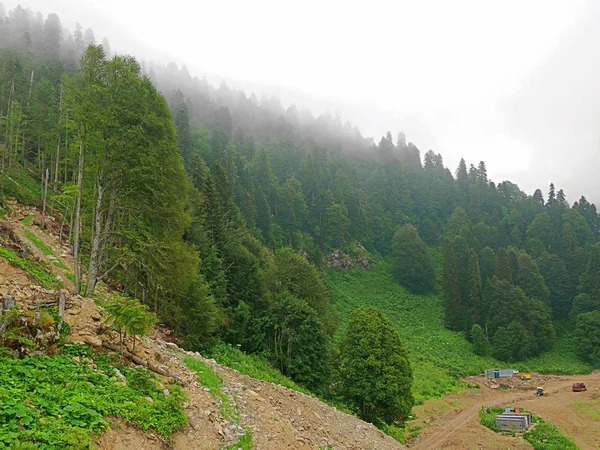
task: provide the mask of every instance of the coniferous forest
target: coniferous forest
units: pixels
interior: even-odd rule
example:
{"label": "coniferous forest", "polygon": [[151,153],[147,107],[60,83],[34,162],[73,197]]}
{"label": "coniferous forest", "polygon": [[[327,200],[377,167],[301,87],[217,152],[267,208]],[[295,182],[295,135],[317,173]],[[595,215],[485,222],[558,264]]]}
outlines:
{"label": "coniferous forest", "polygon": [[[381,311],[367,307],[355,310],[345,325],[332,301],[322,273],[339,254],[388,262],[395,280],[414,294],[433,294],[442,299],[446,328],[463,333],[475,353],[509,363],[549,351],[562,333],[578,337],[580,358],[592,364],[600,361],[600,220],[595,206],[582,197],[574,201],[551,183],[529,195],[509,181],[490,181],[484,161],[448,168],[440,154],[430,150],[422,153],[403,133],[388,133],[377,142],[362,136],[355,126],[330,115],[316,116],[292,106],[284,108],[277,99],[249,96],[224,84],[216,88],[172,63],[165,66],[110,52],[109,41],[98,42],[91,29],[66,30],[55,13],[45,17],[20,7],[8,12],[0,9],[0,201],[13,197],[24,203],[38,202],[23,180],[39,179],[44,203],[61,220],[60,237],[71,246],[75,263],[74,290],[91,297],[100,282],[149,306],[190,350],[203,350],[222,342],[265,358],[282,373],[314,393],[335,398],[368,420],[391,423],[408,417],[415,398],[411,395],[412,374],[406,351],[393,324]],[[364,377],[382,376],[391,369],[401,376],[375,390]]]}

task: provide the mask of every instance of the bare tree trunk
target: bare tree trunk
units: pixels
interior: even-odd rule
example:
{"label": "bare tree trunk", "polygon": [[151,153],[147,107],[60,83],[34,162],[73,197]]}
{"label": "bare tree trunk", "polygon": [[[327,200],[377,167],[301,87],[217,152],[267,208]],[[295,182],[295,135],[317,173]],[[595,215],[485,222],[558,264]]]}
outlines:
{"label": "bare tree trunk", "polygon": [[50,169],[46,168],[45,179],[44,177],[43,195],[43,199],[41,223],[41,228],[45,230],[46,223],[45,225],[46,213],[47,196],[49,177],[49,170]]}
{"label": "bare tree trunk", "polygon": [[65,210],[66,211],[62,212],[62,216],[59,234],[59,241],[61,245],[63,244],[63,240],[64,228],[66,220],[66,218],[68,214],[68,208],[65,204]]}
{"label": "bare tree trunk", "polygon": [[91,297],[93,294],[97,280],[99,261],[100,261],[102,229],[103,231],[102,222],[102,200],[104,189],[99,183],[97,189],[97,195],[95,211],[95,221],[92,239],[92,245],[90,255],[90,259],[88,271],[86,296]]}
{"label": "bare tree trunk", "polygon": [[58,180],[59,180],[59,173],[60,167],[59,163],[60,159],[61,134],[62,110],[62,101],[63,91],[62,84],[60,89],[59,110],[58,133],[57,147],[56,150],[56,158],[54,174],[54,182],[53,180],[54,187],[54,191],[56,192]]}
{"label": "bare tree trunk", "polygon": [[84,146],[83,141],[80,144],[80,150],[77,181],[77,192],[75,212],[74,223],[75,228],[74,235],[74,245],[73,249],[74,265],[74,274],[76,282],[75,285],[75,293],[78,294],[81,292],[81,269],[79,261],[80,233],[81,206],[82,188],[83,169],[84,161]]}
{"label": "bare tree trunk", "polygon": [[30,77],[29,89],[28,93],[27,106],[29,106],[32,92],[34,77],[34,70],[32,69]]}

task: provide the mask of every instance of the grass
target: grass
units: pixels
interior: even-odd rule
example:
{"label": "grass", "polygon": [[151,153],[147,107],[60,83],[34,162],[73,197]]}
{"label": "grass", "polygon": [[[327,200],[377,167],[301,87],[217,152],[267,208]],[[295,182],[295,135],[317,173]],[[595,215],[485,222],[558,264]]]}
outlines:
{"label": "grass", "polygon": [[[30,230],[25,230],[25,234],[28,239],[43,253],[47,256],[53,256],[55,257],[54,253],[51,248],[45,245],[43,241],[42,241],[34,234]],[[63,270],[69,270],[62,262],[58,261],[53,261],[53,264],[57,267]]]}
{"label": "grass", "polygon": [[95,437],[109,427],[105,417],[116,417],[143,430],[150,430],[168,438],[172,432],[183,428],[187,421],[182,405],[185,396],[179,385],[168,385],[168,396],[154,375],[142,367],[134,370],[124,367],[118,367],[126,380],[117,377],[112,363],[106,355],[94,354],[88,346],[73,345],[65,348],[63,354],[52,357],[28,357],[21,360],[0,358],[0,448],[13,448],[18,444],[30,444],[30,448],[49,449],[91,449]]}
{"label": "grass", "polygon": [[190,357],[184,358],[184,362],[188,368],[196,373],[200,382],[204,387],[208,388],[210,393],[213,398],[221,400],[222,402],[226,402],[229,398],[222,391],[223,381],[208,365],[197,359]]}
{"label": "grass", "polygon": [[39,201],[42,196],[42,187],[40,181],[33,177],[28,170],[22,167],[15,166],[5,169],[5,175],[0,175],[0,184],[3,188],[4,195],[7,197],[14,197],[21,203],[27,205],[32,205]]}
{"label": "grass", "polygon": [[577,413],[590,419],[596,422],[600,422],[600,400],[589,402],[576,402],[572,404],[577,411]]}
{"label": "grass", "polygon": [[363,306],[373,306],[381,309],[396,326],[409,355],[413,371],[414,381],[413,392],[417,401],[438,397],[448,392],[455,391],[463,386],[457,378],[484,372],[485,367],[497,366],[497,362],[491,358],[482,358],[472,352],[470,343],[465,340],[463,334],[447,330],[444,326],[442,308],[440,298],[433,294],[424,296],[412,294],[393,280],[389,263],[385,261],[381,261],[368,271],[356,268],[343,271],[332,269],[326,270],[326,282],[332,294],[332,299],[342,321],[336,336],[338,340],[352,311]]}
{"label": "grass", "polygon": [[[223,417],[238,425],[240,424],[240,416],[235,403],[235,399],[231,398],[223,392],[223,381],[212,369],[212,368],[203,362],[195,358],[189,357],[185,357],[183,360],[187,367],[196,373],[201,384],[209,389],[210,394],[217,400],[220,405],[220,412]],[[252,430],[246,429],[243,435],[239,437],[238,442],[228,446],[227,450],[252,450]]]}
{"label": "grass", "polygon": [[533,445],[534,450],[579,450],[579,448],[571,439],[566,436],[556,427],[538,418],[539,424],[524,434],[524,438]]}
{"label": "grass", "polygon": [[55,289],[61,287],[61,283],[58,282],[52,274],[50,274],[47,268],[40,264],[28,259],[22,258],[13,251],[0,246],[0,257],[3,257],[15,266],[25,271],[34,278],[44,287],[48,289]]}
{"label": "grass", "polygon": [[220,343],[212,347],[209,357],[213,358],[221,365],[232,368],[247,376],[264,381],[273,383],[310,395],[312,394],[306,389],[298,385],[271,366],[268,362],[256,355],[249,355],[236,348],[226,344]]}
{"label": "grass", "polygon": [[252,450],[252,430],[246,430],[244,435],[242,435],[237,443],[229,445],[226,450]]}
{"label": "grass", "polygon": [[35,216],[34,214],[29,214],[28,216],[23,219],[22,223],[26,226],[30,226]]}
{"label": "grass", "polygon": [[[534,450],[579,450],[579,448],[571,439],[566,436],[556,427],[546,422],[539,416],[532,415],[532,422],[537,424],[522,435],[527,441],[533,445]],[[495,422],[495,417],[504,411],[505,408],[497,407],[485,408],[480,411],[479,415],[480,419],[480,423],[493,431],[498,432]]]}
{"label": "grass", "polygon": [[517,364],[509,364],[498,361],[490,357],[481,357],[474,354],[471,345],[464,337],[463,333],[450,331],[444,327],[444,314],[440,296],[435,294],[425,295],[412,294],[393,279],[389,262],[384,260],[379,262],[368,271],[356,268],[346,270],[326,269],[325,274],[326,283],[332,295],[332,301],[340,316],[341,323],[334,338],[338,340],[353,309],[365,306],[373,306],[381,309],[396,326],[409,355],[414,377],[413,393],[418,402],[437,397],[467,386],[459,381],[460,377],[481,374],[487,367],[513,367],[522,371],[535,371],[545,373],[581,373],[590,372],[593,368],[580,361],[570,349],[571,344],[567,338],[563,338],[550,352]]}

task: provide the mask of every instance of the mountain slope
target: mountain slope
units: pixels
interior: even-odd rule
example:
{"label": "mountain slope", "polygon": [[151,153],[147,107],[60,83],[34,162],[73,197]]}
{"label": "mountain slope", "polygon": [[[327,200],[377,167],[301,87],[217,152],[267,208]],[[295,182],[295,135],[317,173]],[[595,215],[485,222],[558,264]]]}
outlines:
{"label": "mountain slope", "polygon": [[[164,335],[160,334],[155,338],[145,338],[136,347],[135,353],[137,357],[168,373],[182,384],[187,399],[184,405],[184,411],[189,420],[184,430],[174,433],[169,441],[152,432],[145,433],[116,420],[111,421],[112,426],[98,438],[97,444],[100,449],[147,449],[168,447],[178,449],[209,449],[224,448],[235,443],[245,435],[252,435],[252,449],[312,449],[319,448],[350,449],[403,449],[401,445],[373,426],[327,405],[317,399],[281,386],[251,378],[204,358],[200,354],[179,349],[174,343],[163,341]],[[72,342],[95,346],[98,351],[118,344],[118,334],[114,331],[98,334],[104,328],[103,310],[92,299],[68,295],[65,319],[70,326]],[[0,294],[12,296],[20,307],[33,307],[42,296],[55,297],[55,291],[37,287],[35,279],[27,272],[8,263],[5,258],[0,257]],[[16,213],[3,222],[3,237],[12,229],[18,237],[25,229],[32,229],[46,248],[60,255],[57,238],[38,228],[39,214],[35,209],[15,208]],[[219,388],[223,396],[215,397],[211,387],[207,387],[209,372],[213,372],[221,380]],[[207,368],[201,373],[196,373],[185,366],[184,358],[200,361]],[[52,263],[50,257],[32,246],[31,252],[42,262]],[[71,260],[64,258],[62,262],[72,271]],[[31,216],[30,225],[22,225],[23,218]],[[100,296],[105,295],[101,289]]]}

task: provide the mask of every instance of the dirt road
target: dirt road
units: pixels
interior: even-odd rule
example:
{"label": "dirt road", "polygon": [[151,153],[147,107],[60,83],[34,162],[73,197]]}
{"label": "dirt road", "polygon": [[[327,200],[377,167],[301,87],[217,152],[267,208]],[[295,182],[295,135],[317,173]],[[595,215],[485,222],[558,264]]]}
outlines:
{"label": "dirt road", "polygon": [[[435,418],[418,440],[412,443],[411,448],[426,450],[453,448],[460,449],[483,448],[517,448],[517,438],[510,438],[515,441],[507,447],[499,447],[497,442],[486,442],[490,439],[497,441],[494,434],[487,436],[481,432],[484,427],[478,424],[478,413],[482,406],[493,406],[510,405],[521,406],[542,417],[565,432],[584,450],[599,449],[599,432],[600,424],[587,417],[578,414],[572,403],[579,401],[594,401],[599,395],[595,389],[600,389],[600,373],[596,372],[592,375],[559,377],[555,380],[548,382],[543,386],[550,395],[538,398],[533,395],[533,387],[529,390],[520,389],[506,392],[482,388],[480,392],[473,393],[474,398],[467,406],[454,411],[447,417]],[[588,391],[583,393],[572,393],[571,386],[574,381],[584,381],[588,387]],[[528,448],[526,442],[519,442],[519,448]]]}

